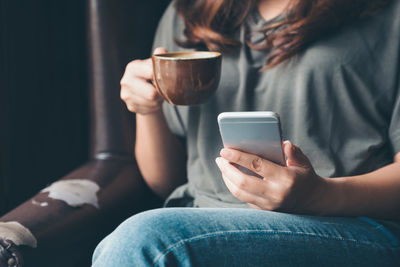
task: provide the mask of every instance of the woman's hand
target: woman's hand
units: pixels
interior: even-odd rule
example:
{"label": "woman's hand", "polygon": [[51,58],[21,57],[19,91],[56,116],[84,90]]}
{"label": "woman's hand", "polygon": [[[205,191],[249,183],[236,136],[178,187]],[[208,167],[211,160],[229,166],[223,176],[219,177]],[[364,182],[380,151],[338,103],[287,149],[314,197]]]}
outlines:
{"label": "woman's hand", "polygon": [[[153,113],[159,110],[163,101],[161,97],[156,90],[151,81],[153,78],[153,70],[151,58],[144,60],[135,60],[130,62],[127,66],[124,74],[120,82],[121,88],[120,97],[125,103],[129,111],[145,115]],[[157,48],[154,52],[155,54],[168,52],[163,48]]]}
{"label": "woman's hand", "polygon": [[[326,179],[317,175],[308,159],[297,146],[295,146],[286,140],[283,145],[285,155],[287,159],[287,166],[285,167],[278,165],[254,155],[242,152],[232,149],[221,149],[221,158],[216,159],[217,164],[221,171],[223,179],[228,188],[236,198],[248,203],[254,208],[306,214],[318,214],[324,212],[319,210],[326,188],[327,183]],[[232,164],[243,166],[264,178],[262,179],[253,176],[245,174]]]}

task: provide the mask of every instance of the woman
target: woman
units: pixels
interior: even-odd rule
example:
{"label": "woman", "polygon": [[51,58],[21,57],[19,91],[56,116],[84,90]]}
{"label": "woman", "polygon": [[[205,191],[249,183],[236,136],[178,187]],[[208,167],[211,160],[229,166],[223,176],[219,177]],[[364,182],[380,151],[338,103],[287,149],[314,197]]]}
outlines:
{"label": "woman", "polygon": [[[176,0],[167,10],[156,33],[155,46],[155,53],[193,48],[198,49],[220,50],[224,53],[221,83],[217,92],[204,105],[176,108],[184,121],[180,124],[173,107],[163,101],[150,82],[153,72],[150,60],[134,61],[129,64],[121,81],[121,96],[130,111],[136,112],[137,124],[136,157],[144,179],[155,192],[167,199],[165,205],[172,208],[149,211],[134,216],[123,223],[99,245],[94,254],[93,266],[226,266],[398,266],[400,262],[400,100],[400,1],[364,0],[261,0],[257,1],[227,0]],[[221,111],[271,110],[280,114],[284,139],[284,149],[288,166],[281,167],[252,155],[229,149],[222,149],[216,118]],[[260,179],[241,173],[233,164],[237,164],[251,169],[264,178]],[[181,207],[198,207],[202,209],[190,209]]]}

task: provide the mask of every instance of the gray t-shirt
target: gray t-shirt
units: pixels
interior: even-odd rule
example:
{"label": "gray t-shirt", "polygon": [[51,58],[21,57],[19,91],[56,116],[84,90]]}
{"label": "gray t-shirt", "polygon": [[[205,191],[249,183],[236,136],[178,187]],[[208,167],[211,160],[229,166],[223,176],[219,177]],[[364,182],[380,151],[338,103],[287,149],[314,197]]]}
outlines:
{"label": "gray t-shirt", "polygon": [[[237,34],[243,44],[232,53],[223,56],[221,83],[217,91],[204,105],[187,107],[181,106],[176,109],[165,102],[162,109],[173,133],[186,138],[188,158],[187,165],[188,183],[176,189],[167,200],[166,206],[225,207],[247,207],[247,204],[236,199],[228,190],[215,163],[215,159],[223,147],[218,128],[217,117],[220,112],[233,111],[273,111],[280,114],[284,139],[289,140],[300,147],[309,158],[317,173],[324,177],[335,177],[357,175],[372,171],[393,162],[393,155],[400,150],[400,1],[392,1],[392,4],[372,17],[365,18],[329,36],[314,43],[303,53],[269,70],[259,71],[264,65],[268,52],[251,50],[245,43],[245,37],[269,23],[263,20],[256,9],[250,14],[245,23]],[[184,24],[171,4],[160,22],[153,47],[162,46],[171,51],[184,50],[175,43],[175,38],[183,39]],[[259,42],[264,37],[254,34],[251,42]],[[183,119],[184,130],[176,115],[177,109]]]}

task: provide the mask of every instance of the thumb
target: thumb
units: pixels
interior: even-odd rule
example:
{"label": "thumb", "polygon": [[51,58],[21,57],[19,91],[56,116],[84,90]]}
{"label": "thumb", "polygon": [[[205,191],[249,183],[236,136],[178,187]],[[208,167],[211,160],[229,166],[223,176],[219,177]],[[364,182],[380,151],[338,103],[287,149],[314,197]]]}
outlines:
{"label": "thumb", "polygon": [[294,145],[289,141],[284,141],[283,146],[284,152],[287,159],[287,166],[293,166],[304,167],[306,168],[311,167],[311,164],[307,157],[304,155],[300,148]]}
{"label": "thumb", "polygon": [[154,50],[153,54],[158,54],[167,53],[167,50],[163,47],[158,47]]}

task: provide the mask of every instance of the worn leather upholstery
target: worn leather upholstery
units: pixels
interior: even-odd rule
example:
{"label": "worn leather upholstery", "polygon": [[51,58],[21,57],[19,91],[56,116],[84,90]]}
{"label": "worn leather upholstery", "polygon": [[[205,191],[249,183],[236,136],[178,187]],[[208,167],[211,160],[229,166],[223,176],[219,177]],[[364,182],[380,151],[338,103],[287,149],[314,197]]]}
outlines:
{"label": "worn leather upholstery", "polygon": [[[88,179],[97,183],[101,188],[98,194],[100,210],[88,204],[77,208],[70,207],[63,201],[47,198],[48,193],[40,193],[0,218],[2,222],[16,221],[28,228],[37,239],[38,247],[34,249],[20,245],[26,266],[88,266],[93,249],[99,240],[125,218],[141,210],[157,207],[161,201],[153,195],[142,179],[134,158],[134,143],[135,127],[134,114],[128,112],[119,95],[120,86],[119,82],[127,63],[134,58],[144,58],[149,56],[153,36],[158,20],[169,1],[165,0],[87,0],[88,63],[90,110],[91,160],[81,167],[59,179]],[[33,199],[38,202],[49,202],[47,208],[32,204]]]}

